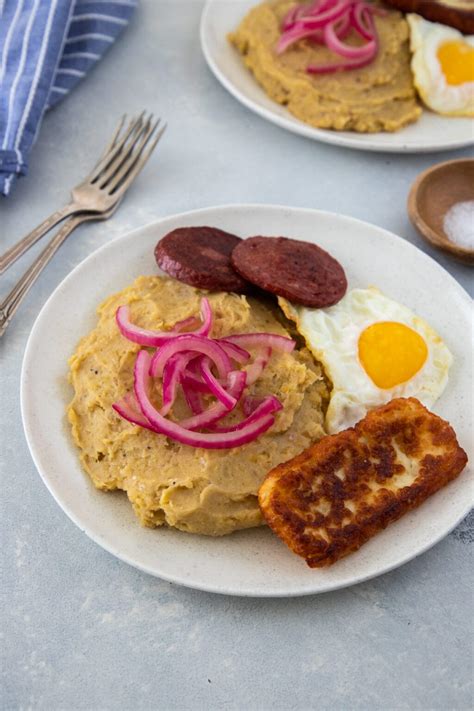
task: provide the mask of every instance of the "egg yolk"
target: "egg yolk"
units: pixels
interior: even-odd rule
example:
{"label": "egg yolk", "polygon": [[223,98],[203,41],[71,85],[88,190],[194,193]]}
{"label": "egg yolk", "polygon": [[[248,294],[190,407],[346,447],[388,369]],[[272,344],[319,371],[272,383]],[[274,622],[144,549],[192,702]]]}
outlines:
{"label": "egg yolk", "polygon": [[358,348],[360,361],[365,370],[376,386],[382,389],[389,389],[411,379],[421,368],[425,362],[428,354],[426,343],[418,333],[404,324],[397,322],[378,322],[369,326],[360,334]]}
{"label": "egg yolk", "polygon": [[467,43],[460,41],[450,41],[442,44],[438,49],[437,56],[446,79],[447,83],[451,85],[461,85],[461,84],[474,81],[474,48],[470,47]]}

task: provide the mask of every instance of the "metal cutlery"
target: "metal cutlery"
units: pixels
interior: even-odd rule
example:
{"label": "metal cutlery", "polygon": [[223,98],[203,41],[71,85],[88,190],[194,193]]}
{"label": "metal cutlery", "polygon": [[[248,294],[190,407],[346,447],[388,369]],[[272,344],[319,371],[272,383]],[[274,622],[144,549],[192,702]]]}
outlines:
{"label": "metal cutlery", "polygon": [[43,236],[57,224],[67,217],[82,212],[106,213],[122,197],[147,160],[165,130],[165,125],[159,131],[160,119],[155,120],[152,114],[147,118],[142,114],[138,118],[132,119],[124,131],[125,116],[121,121],[109,145],[101,158],[90,174],[70,192],[72,199],[67,205],[53,213],[23,239],[0,256],[0,276],[20,257]]}
{"label": "metal cutlery", "polygon": [[24,298],[40,274],[66,239],[77,226],[87,221],[108,219],[118,207],[127,189],[142,169],[165,131],[166,125],[160,126],[160,119],[155,120],[151,114],[147,119],[143,115],[131,121],[124,130],[125,116],[121,121],[110,143],[99,161],[89,176],[77,187],[72,191],[72,201],[63,209],[59,210],[3,255],[0,259],[0,274],[10,266],[49,230],[60,221],[67,217],[67,221],[26,271],[0,305],[0,337],[4,334],[10,322]]}

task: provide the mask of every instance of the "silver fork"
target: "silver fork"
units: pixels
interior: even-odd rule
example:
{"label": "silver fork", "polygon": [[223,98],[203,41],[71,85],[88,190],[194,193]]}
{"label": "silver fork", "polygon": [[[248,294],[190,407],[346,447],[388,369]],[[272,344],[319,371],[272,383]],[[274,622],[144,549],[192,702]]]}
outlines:
{"label": "silver fork", "polygon": [[119,205],[119,200],[110,211],[103,213],[83,213],[69,218],[52,239],[47,246],[14,286],[8,295],[0,305],[0,338],[4,334],[10,322],[21,303],[43,270],[69,235],[76,227],[84,222],[94,220],[106,220],[113,214]]}
{"label": "silver fork", "polygon": [[[158,126],[159,121],[154,123],[154,129],[148,135],[148,139],[142,139],[134,155],[134,160],[119,171],[115,173],[110,184],[118,197],[107,211],[99,212],[86,212],[70,217],[12,289],[8,295],[0,305],[0,337],[4,334],[14,314],[42,271],[72,231],[81,223],[87,221],[108,219],[116,210],[123,196],[125,191],[142,169],[164,132],[166,126],[162,127],[155,135],[153,141],[147,145],[152,134]],[[108,149],[116,143],[122,126],[119,127]],[[97,179],[102,181],[106,178],[100,172]],[[106,161],[107,166],[111,163]],[[122,190],[123,185],[127,186]],[[119,186],[118,191],[115,186]]]}
{"label": "silver fork", "polygon": [[[71,201],[65,206],[55,212],[19,242],[0,256],[0,276],[4,272],[46,233],[66,217],[83,212],[92,212],[97,215],[109,211],[118,200],[122,197],[137,173],[141,169],[167,126],[163,126],[159,131],[160,119],[155,120],[151,113],[147,118],[143,112],[139,117],[131,120],[124,131],[125,115],[122,119],[111,141],[100,160],[89,175],[71,191]],[[148,145],[153,136],[154,140]]]}

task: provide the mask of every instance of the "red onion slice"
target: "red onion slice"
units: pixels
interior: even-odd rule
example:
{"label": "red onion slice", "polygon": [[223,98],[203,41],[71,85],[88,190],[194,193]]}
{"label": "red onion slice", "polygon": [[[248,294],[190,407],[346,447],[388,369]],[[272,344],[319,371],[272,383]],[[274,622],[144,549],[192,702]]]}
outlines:
{"label": "red onion slice", "polygon": [[123,336],[129,340],[140,345],[156,347],[173,337],[173,332],[157,332],[139,327],[131,323],[130,318],[130,310],[128,305],[124,305],[119,307],[116,312],[116,321],[119,329]]}
{"label": "red onion slice", "polygon": [[219,343],[226,352],[231,359],[238,363],[243,364],[247,362],[250,358],[250,353],[236,344],[232,343],[225,339],[219,339]]}
{"label": "red onion slice", "polygon": [[150,368],[150,375],[154,377],[158,377],[162,376],[164,367],[169,358],[177,353],[185,351],[194,351],[196,356],[200,355],[207,355],[213,362],[216,366],[220,377],[225,379],[232,368],[230,358],[218,342],[210,339],[206,337],[193,334],[183,334],[164,344],[153,356]]}
{"label": "red onion slice", "polygon": [[199,319],[193,316],[192,316],[175,323],[173,327],[173,331],[177,331],[180,333],[184,332],[186,329],[192,326],[198,327],[200,324]]}
{"label": "red onion slice", "polygon": [[243,398],[242,407],[243,412],[246,417],[250,415],[264,400],[266,398],[255,396],[248,395]]}
{"label": "red onion slice", "polygon": [[[142,328],[137,326],[130,321],[130,310],[128,305],[124,305],[119,307],[116,312],[116,321],[120,331],[124,337],[131,341],[140,345],[151,347],[159,347],[175,337],[181,335],[181,331],[195,321],[195,317],[190,317],[179,322],[175,325],[174,330],[168,331],[155,331]],[[194,335],[207,336],[211,330],[212,324],[212,313],[208,298],[203,298],[201,302],[201,308],[202,324],[194,333]]]}
{"label": "red onion slice", "polygon": [[304,38],[309,37],[316,30],[325,28],[328,22],[334,21],[340,18],[347,10],[350,5],[350,0],[344,0],[338,5],[329,9],[325,12],[311,18],[307,17],[300,18],[291,29],[283,33],[278,41],[276,49],[277,54],[281,54],[287,50],[294,43]]}
{"label": "red onion slice", "polygon": [[165,365],[163,372],[162,393],[162,406],[159,412],[163,415],[167,415],[176,400],[178,384],[180,384],[181,378],[189,362],[197,356],[193,351],[188,353],[178,353],[170,358]]}
{"label": "red onion slice", "polygon": [[324,44],[324,39],[323,30],[316,30],[312,32],[312,34],[307,38],[312,42],[318,44]]}
{"label": "red onion slice", "polygon": [[289,29],[293,26],[298,16],[298,12],[300,8],[296,5],[289,10],[283,19],[282,25],[282,29],[284,32]]}
{"label": "red onion slice", "polygon": [[210,394],[209,388],[207,384],[200,378],[193,373],[186,369],[183,373],[181,377],[181,382],[184,387],[195,390],[197,392],[206,394]]}
{"label": "red onion slice", "polygon": [[234,432],[224,433],[198,433],[187,430],[181,425],[166,419],[159,413],[150,401],[148,393],[150,378],[149,372],[151,359],[150,354],[143,350],[138,353],[134,368],[135,384],[135,393],[142,412],[153,427],[162,434],[189,446],[200,447],[210,449],[225,449],[243,445],[252,441],[272,426],[274,419],[272,415],[265,416]]}
{"label": "red onion slice", "polygon": [[237,399],[229,392],[225,389],[213,374],[211,370],[211,363],[209,358],[205,357],[200,360],[200,369],[204,381],[208,386],[209,390],[224,406],[229,411],[233,409],[237,403]]}
{"label": "red onion slice", "polygon": [[[236,334],[220,340],[207,337],[212,327],[212,311],[208,300],[204,298],[201,303],[202,323],[196,331],[182,333],[183,329],[198,325],[196,317],[189,317],[175,324],[172,331],[166,332],[149,331],[131,324],[129,306],[117,308],[116,320],[122,334],[134,342],[160,348],[152,355],[144,350],[139,351],[134,366],[134,392],[128,393],[113,405],[114,410],[127,421],[191,446],[215,449],[235,447],[251,441],[267,430],[274,422],[273,413],[281,408],[280,402],[273,396],[260,399],[246,397],[243,402],[246,418],[232,426],[217,429],[215,424],[238,405],[245,387],[258,379],[271,356],[272,348],[290,353],[296,344],[289,338],[271,333]],[[179,384],[193,415],[178,423],[166,418],[175,401]],[[152,377],[162,377],[162,405],[159,411],[151,401]],[[256,357],[246,370],[232,370],[232,361],[241,365],[247,364],[251,356],[246,347],[257,349]],[[214,397],[218,400],[206,408],[203,394]],[[205,433],[195,431],[215,427],[214,431]],[[322,0],[326,3],[337,0]]]}
{"label": "red onion slice", "polygon": [[[193,430],[203,429],[208,427],[219,420],[231,410],[235,405],[231,409],[219,401],[200,413],[179,422],[178,424],[186,429]],[[228,392],[234,399],[236,405],[242,394],[246,384],[246,375],[244,371],[230,371],[228,378]]]}
{"label": "red onion slice", "polygon": [[282,30],[285,31],[292,28],[299,19],[305,17],[321,12],[337,4],[338,0],[317,0],[311,5],[296,5],[289,10],[282,23]]}
{"label": "red onion slice", "polygon": [[[352,29],[351,18],[350,14],[346,14],[339,20],[334,24],[334,30],[339,40],[344,40],[348,35]],[[322,41],[324,42],[324,38]]]}
{"label": "red onion slice", "polygon": [[341,41],[337,36],[335,29],[334,24],[328,24],[324,30],[324,36],[326,44],[329,49],[343,57],[356,60],[360,60],[374,57],[374,54],[377,48],[375,39],[372,39],[364,45],[356,47],[347,44]]}
{"label": "red onion slice", "polygon": [[213,322],[211,306],[207,298],[203,297],[201,301],[201,311],[202,325],[198,330],[194,332],[196,336],[197,335],[208,336],[212,328],[212,322]]}
{"label": "red onion slice", "polygon": [[[350,19],[352,25],[361,37],[369,41],[374,39],[375,29],[373,23],[372,17],[364,4],[358,4],[352,7]],[[366,23],[368,23],[368,27]]]}
{"label": "red onion slice", "polygon": [[226,341],[233,343],[245,348],[268,347],[272,348],[272,349],[289,353],[292,352],[296,344],[292,339],[287,337],[269,333],[263,333],[236,334],[226,337]]}
{"label": "red onion slice", "polygon": [[128,392],[122,399],[112,404],[112,408],[124,419],[133,424],[150,430],[156,433],[157,431],[149,422],[142,413],[138,404],[133,396]]}
{"label": "red onion slice", "polygon": [[[186,377],[183,377],[182,382],[183,393],[186,401],[191,411],[194,415],[198,414],[204,411],[205,407],[202,396],[201,392],[195,386],[190,384],[186,379]],[[206,385],[206,393],[209,393]]]}
{"label": "red onion slice", "polygon": [[[359,68],[365,66],[373,61],[378,51],[378,40],[373,16],[386,14],[384,10],[367,3],[363,0],[317,0],[309,5],[301,5],[290,8],[282,23],[282,33],[276,47],[277,54],[283,53],[294,43],[305,38],[315,42],[324,44],[332,51],[349,61],[338,62],[321,65],[309,65],[306,70],[310,74],[328,73]],[[343,42],[352,30],[365,40],[365,44],[357,46]]]}
{"label": "red onion slice", "polygon": [[255,359],[253,363],[248,367],[247,372],[247,386],[252,385],[261,375],[269,360],[271,356],[272,350],[269,346],[262,348],[261,352]]}
{"label": "red onion slice", "polygon": [[249,424],[263,417],[281,410],[283,406],[279,400],[274,396],[268,396],[262,399],[257,406],[252,410],[245,419],[233,425],[228,426],[212,425],[211,426],[212,431],[222,433],[234,432],[240,430]]}

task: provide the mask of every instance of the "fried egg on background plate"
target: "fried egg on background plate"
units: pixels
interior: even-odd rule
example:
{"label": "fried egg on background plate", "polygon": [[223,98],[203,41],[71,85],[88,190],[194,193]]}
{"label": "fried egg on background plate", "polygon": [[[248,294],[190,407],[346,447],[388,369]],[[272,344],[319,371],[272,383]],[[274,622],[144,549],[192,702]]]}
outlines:
{"label": "fried egg on background plate", "polygon": [[310,351],[323,366],[332,386],[329,405],[326,415],[326,428],[329,433],[335,433],[352,426],[366,415],[368,411],[397,397],[415,397],[430,408],[442,393],[447,383],[452,356],[442,340],[430,326],[406,307],[387,297],[375,287],[364,289],[352,289],[335,305],[327,308],[313,309],[293,304],[279,297],[279,304],[287,318],[295,322],[298,332],[303,336]]}
{"label": "fried egg on background plate", "polygon": [[408,14],[407,18],[410,30],[410,43],[412,54],[411,67],[415,86],[424,103],[433,110],[441,114],[456,116],[474,116],[474,35],[467,36],[455,29],[442,24],[430,22],[415,14]]}

